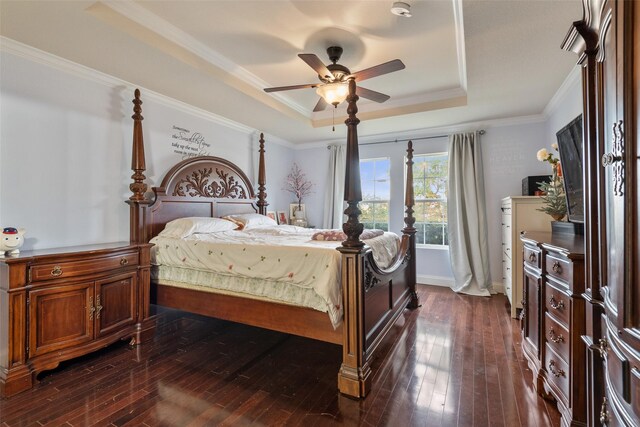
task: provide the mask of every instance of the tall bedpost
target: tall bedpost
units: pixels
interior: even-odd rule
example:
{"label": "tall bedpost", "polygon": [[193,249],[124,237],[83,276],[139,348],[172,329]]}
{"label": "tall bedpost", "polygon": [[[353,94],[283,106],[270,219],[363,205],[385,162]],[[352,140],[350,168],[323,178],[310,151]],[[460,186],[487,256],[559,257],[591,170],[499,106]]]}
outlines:
{"label": "tall bedpost", "polygon": [[349,79],[349,94],[347,98],[348,106],[347,110],[348,116],[345,122],[347,126],[347,145],[344,200],[349,204],[344,213],[348,218],[347,222],[343,224],[343,230],[347,237],[346,241],[343,242],[343,247],[356,248],[360,248],[365,245],[360,239],[363,229],[363,225],[359,221],[359,216],[361,212],[358,207],[358,203],[362,200],[359,164],[359,154],[357,130],[357,126],[360,121],[356,116],[358,111],[357,104],[358,96],[356,93],[355,79]]}
{"label": "tall bedpost", "polygon": [[345,196],[348,206],[344,213],[348,216],[348,221],[342,225],[347,238],[338,249],[342,255],[342,271],[341,279],[343,298],[344,317],[343,324],[343,360],[338,376],[338,386],[340,392],[356,398],[365,397],[371,387],[371,372],[365,347],[364,300],[364,256],[368,249],[360,239],[364,227],[359,221],[359,216],[361,212],[358,208],[358,202],[362,200],[359,166],[359,157],[357,131],[359,120],[356,116],[358,110],[356,103],[359,98],[356,93],[355,81],[352,77],[348,82],[349,86],[348,105],[347,111],[348,117],[345,122],[347,126],[347,152],[345,182]]}
{"label": "tall bedpost", "polygon": [[131,177],[133,181],[129,187],[132,194],[126,202],[130,207],[130,243],[138,245],[139,257],[138,275],[137,279],[139,288],[137,298],[137,323],[136,332],[132,339],[130,344],[139,344],[152,338],[155,330],[156,318],[150,306],[150,271],[151,265],[150,246],[146,231],[146,216],[147,208],[150,203],[145,196],[147,189],[144,172],[146,168],[144,149],[142,125],[142,102],[140,98],[140,89],[135,89],[133,102],[134,106],[132,118],[134,122],[133,135],[132,161],[131,166],[133,173]]}
{"label": "tall bedpost", "polygon": [[267,209],[268,204],[266,200],[267,195],[266,190],[266,175],[264,149],[264,136],[261,132],[259,142],[259,160],[258,183],[258,199],[257,204],[260,214],[266,215]]}
{"label": "tall bedpost", "polygon": [[416,230],[414,226],[415,222],[413,207],[415,203],[413,184],[413,152],[412,141],[409,141],[407,151],[407,163],[405,203],[406,208],[405,213],[406,215],[404,219],[405,226],[402,231],[409,239],[409,285],[411,297],[408,308],[414,309],[419,307],[419,302],[416,290],[416,245],[415,238]]}
{"label": "tall bedpost", "polygon": [[133,181],[129,187],[132,193],[127,202],[130,206],[130,243],[147,243],[145,233],[145,209],[150,202],[144,197],[147,190],[147,186],[144,182],[145,178],[144,172],[146,167],[142,127],[142,102],[140,98],[140,92],[137,88],[134,93],[134,100],[132,101],[134,105],[132,119],[134,120],[133,135],[132,161],[131,166],[133,173],[131,177]]}

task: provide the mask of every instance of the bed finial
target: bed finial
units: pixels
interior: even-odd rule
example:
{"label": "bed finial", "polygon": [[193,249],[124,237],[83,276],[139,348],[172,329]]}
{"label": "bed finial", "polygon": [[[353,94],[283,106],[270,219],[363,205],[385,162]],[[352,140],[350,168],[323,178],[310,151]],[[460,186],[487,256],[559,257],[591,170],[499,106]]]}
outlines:
{"label": "bed finial", "polygon": [[347,109],[348,117],[345,122],[347,126],[347,152],[345,182],[345,199],[348,205],[344,213],[348,218],[347,222],[343,224],[343,231],[347,235],[347,239],[341,244],[345,247],[357,248],[365,245],[359,238],[363,231],[363,224],[359,222],[359,216],[361,212],[358,207],[358,203],[362,200],[361,192],[359,150],[358,145],[357,126],[360,121],[356,116],[358,111],[357,102],[359,98],[356,92],[356,86],[354,78],[348,80],[349,88],[349,94],[347,97],[348,107]]}
{"label": "bed finial", "polygon": [[144,182],[145,178],[144,172],[146,168],[143,137],[142,126],[142,120],[143,120],[140,96],[140,90],[136,88],[134,93],[135,99],[132,101],[134,105],[132,119],[134,120],[133,137],[132,162],[131,168],[134,172],[132,176],[133,182],[129,187],[133,194],[130,196],[129,200],[134,201],[141,201],[145,200],[145,193],[147,190],[147,186]]}
{"label": "bed finial", "polygon": [[264,148],[264,134],[260,132],[259,147],[259,160],[258,183],[258,199],[257,204],[260,214],[266,215],[267,208],[268,204],[266,200],[267,195],[266,190],[266,178]]}
{"label": "bed finial", "polygon": [[407,162],[406,185],[405,204],[406,208],[404,221],[406,225],[403,231],[406,232],[411,232],[415,233],[416,229],[414,228],[415,218],[413,217],[415,201],[414,199],[413,176],[413,153],[412,140],[408,141],[407,156]]}

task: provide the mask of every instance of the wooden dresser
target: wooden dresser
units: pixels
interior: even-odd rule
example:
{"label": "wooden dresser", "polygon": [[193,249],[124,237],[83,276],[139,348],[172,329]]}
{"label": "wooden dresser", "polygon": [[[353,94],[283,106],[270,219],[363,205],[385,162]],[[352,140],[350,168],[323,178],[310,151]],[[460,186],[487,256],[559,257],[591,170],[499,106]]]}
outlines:
{"label": "wooden dresser", "polygon": [[22,252],[17,256],[0,258],[0,396],[9,396],[32,387],[36,373],[55,368],[62,361],[85,354],[122,339],[130,339],[133,345],[153,336],[155,318],[151,315],[149,306],[150,244],[130,245],[126,243],[108,244]]}
{"label": "wooden dresser", "polygon": [[503,282],[506,295],[511,305],[511,316],[516,319],[518,310],[522,308],[523,290],[523,274],[520,256],[522,252],[522,243],[519,238],[520,232],[526,230],[550,231],[550,217],[546,214],[537,210],[543,206],[541,198],[536,196],[511,196],[502,199],[501,209],[502,213],[502,254]]}
{"label": "wooden dresser", "polygon": [[522,345],[524,353],[534,374],[534,384],[539,394],[554,398],[561,413],[563,426],[586,425],[586,370],[585,353],[581,344],[581,337],[585,331],[585,302],[581,295],[585,290],[584,267],[584,242],[582,236],[536,232],[524,232],[520,238],[524,244],[523,254],[524,276],[524,311],[522,321],[523,340]]}

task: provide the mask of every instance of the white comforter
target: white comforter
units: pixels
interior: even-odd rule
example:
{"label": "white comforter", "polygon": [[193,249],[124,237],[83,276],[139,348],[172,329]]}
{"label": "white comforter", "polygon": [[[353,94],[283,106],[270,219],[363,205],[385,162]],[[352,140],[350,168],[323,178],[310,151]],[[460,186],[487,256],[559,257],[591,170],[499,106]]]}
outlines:
{"label": "white comforter", "polygon": [[[196,270],[204,270],[219,274],[248,278],[256,278],[293,285],[299,287],[313,290],[326,304],[326,309],[335,327],[339,324],[342,316],[340,278],[340,267],[341,255],[336,249],[342,242],[315,241],[310,239],[316,230],[286,225],[261,227],[243,231],[229,231],[206,234],[194,234],[184,239],[168,238],[157,236],[150,241],[155,244],[152,253],[152,264]],[[372,248],[375,260],[383,269],[392,262],[399,248],[400,238],[391,232],[364,242]]]}

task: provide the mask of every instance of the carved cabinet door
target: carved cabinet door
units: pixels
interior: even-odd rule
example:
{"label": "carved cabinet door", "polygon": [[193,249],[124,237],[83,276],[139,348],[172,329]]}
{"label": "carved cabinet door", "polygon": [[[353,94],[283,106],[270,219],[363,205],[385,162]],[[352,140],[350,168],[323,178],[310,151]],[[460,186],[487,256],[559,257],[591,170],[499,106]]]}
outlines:
{"label": "carved cabinet door", "polygon": [[121,328],[135,323],[137,319],[136,306],[137,308],[137,297],[136,272],[132,272],[96,281],[96,328],[97,326],[96,338],[115,331]]}
{"label": "carved cabinet door", "polygon": [[86,343],[93,340],[94,329],[93,312],[93,282],[85,282],[37,289],[30,292],[29,315],[30,326],[29,331],[29,350],[28,354],[30,358]]}
{"label": "carved cabinet door", "polygon": [[637,132],[637,106],[635,102],[638,82],[637,57],[634,61],[634,43],[638,44],[638,33],[634,29],[638,14],[636,1],[605,1],[601,10],[596,75],[597,82],[598,125],[598,139],[603,152],[601,171],[603,185],[599,195],[604,208],[605,218],[601,218],[601,234],[605,243],[601,254],[602,290],[604,302],[604,314],[602,318],[602,328],[603,338],[599,341],[600,352],[603,357],[605,395],[600,414],[600,422],[604,425],[637,425],[640,421],[640,327],[639,270],[638,229],[638,217]]}

